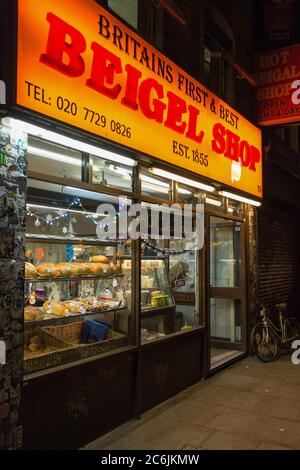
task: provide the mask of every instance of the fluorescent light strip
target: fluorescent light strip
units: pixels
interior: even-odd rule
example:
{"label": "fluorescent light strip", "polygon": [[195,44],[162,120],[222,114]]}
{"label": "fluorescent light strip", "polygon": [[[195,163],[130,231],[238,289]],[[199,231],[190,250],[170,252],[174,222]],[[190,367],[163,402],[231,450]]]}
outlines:
{"label": "fluorescent light strip", "polygon": [[161,181],[142,174],[141,177],[141,181],[144,182],[149,183],[152,185],[157,186],[168,189],[169,191],[169,184]]}
{"label": "fluorescent light strip", "polygon": [[72,165],[73,166],[79,166],[79,168],[82,164],[81,159],[77,159],[73,157],[67,156],[54,152],[30,146],[28,146],[28,153],[34,155],[53,160],[61,162]]}
{"label": "fluorescent light strip", "polygon": [[[83,211],[72,209],[57,207],[48,206],[32,204],[29,203],[25,205],[28,206],[26,207],[45,209],[48,210],[57,211],[68,212],[77,213],[85,215],[85,214],[95,216],[93,217],[98,217],[103,216],[106,214],[102,214],[93,212]],[[35,214],[35,215],[39,216],[36,214]]]}
{"label": "fluorescent light strip", "polygon": [[186,185],[189,186],[209,192],[215,192],[215,187],[211,186],[183,177],[180,176],[158,168],[152,168],[151,171],[155,175],[170,179],[175,181]]}
{"label": "fluorescent light strip", "polygon": [[221,191],[218,193],[222,196],[230,198],[230,199],[238,201],[243,203],[252,205],[258,207],[262,206],[261,205],[261,202],[243,197],[226,191]]}
{"label": "fluorescent light strip", "polygon": [[[141,175],[141,181],[144,182],[143,187],[161,192],[168,193],[170,188],[169,184],[156,179],[150,177],[146,175]],[[186,195],[190,195],[193,193],[183,188],[178,188],[178,190],[179,194]],[[163,187],[165,190],[164,192],[162,189]],[[158,190],[157,186],[158,187],[160,188]]]}
{"label": "fluorescent light strip", "polygon": [[[112,165],[109,165],[107,168],[111,171],[118,174],[119,175],[131,178],[132,176],[132,175],[131,171],[121,167]],[[105,168],[99,168],[99,170],[105,170]]]}
{"label": "fluorescent light strip", "polygon": [[206,199],[206,203],[214,206],[221,207],[222,204],[220,200],[219,202],[218,200],[207,197]]}
{"label": "fluorescent light strip", "polygon": [[153,191],[151,192],[156,192],[166,194],[170,193],[168,189],[154,184],[148,183],[144,183],[143,186],[144,191],[146,189]]}
{"label": "fluorescent light strip", "polygon": [[100,148],[74,139],[52,131],[50,131],[35,125],[8,117],[2,119],[3,125],[33,135],[33,136],[42,138],[51,142],[65,146],[100,157],[101,158],[123,164],[129,166],[135,166],[136,162],[132,159]]}

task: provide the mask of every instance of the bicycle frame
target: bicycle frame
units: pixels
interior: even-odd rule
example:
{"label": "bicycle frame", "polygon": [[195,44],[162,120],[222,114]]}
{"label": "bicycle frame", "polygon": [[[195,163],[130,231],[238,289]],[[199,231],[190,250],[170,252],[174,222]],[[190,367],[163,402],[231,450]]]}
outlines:
{"label": "bicycle frame", "polygon": [[283,344],[285,344],[291,341],[297,337],[287,338],[286,333],[286,326],[288,322],[288,318],[287,318],[283,315],[281,311],[279,311],[279,317],[280,327],[277,327],[272,321],[269,317],[265,310],[261,311],[262,322],[266,328],[267,334],[266,338],[268,341],[269,337],[268,329],[271,328],[273,332],[282,343]]}
{"label": "bicycle frame", "polygon": [[262,321],[267,330],[267,340],[269,337],[268,328],[271,328],[273,332],[277,337],[283,344],[287,343],[288,341],[285,336],[285,330],[284,326],[288,320],[283,316],[281,310],[279,313],[279,317],[280,327],[277,327],[272,321],[265,310],[264,309],[262,314],[261,312]]}

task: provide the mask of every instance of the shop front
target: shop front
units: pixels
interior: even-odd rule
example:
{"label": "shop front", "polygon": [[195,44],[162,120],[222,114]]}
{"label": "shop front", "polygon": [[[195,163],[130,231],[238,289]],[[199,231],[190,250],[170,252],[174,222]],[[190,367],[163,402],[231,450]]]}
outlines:
{"label": "shop front", "polygon": [[[262,196],[261,133],[256,127],[92,0],[35,1],[19,0],[10,4],[10,34],[15,34],[16,68],[8,66],[2,77],[7,87],[7,103],[2,107],[0,184],[3,195],[2,210],[12,201],[14,217],[5,212],[8,228],[2,229],[0,266],[18,263],[19,272],[11,274],[19,284],[13,294],[20,316],[17,328],[25,333],[17,346],[24,349],[21,404],[18,422],[22,428],[23,448],[77,448],[167,399],[207,376],[212,371],[247,353],[248,312],[250,300],[249,285],[249,257],[255,257],[249,224]],[[1,284],[7,278],[0,274]]]}

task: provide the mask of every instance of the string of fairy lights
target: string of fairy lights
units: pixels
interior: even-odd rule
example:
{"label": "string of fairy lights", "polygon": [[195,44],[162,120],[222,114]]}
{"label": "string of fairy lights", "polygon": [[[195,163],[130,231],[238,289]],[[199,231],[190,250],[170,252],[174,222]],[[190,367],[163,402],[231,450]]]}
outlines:
{"label": "string of fairy lights", "polygon": [[[76,197],[69,205],[67,208],[52,208],[56,211],[57,215],[47,214],[45,217],[30,210],[31,205],[27,206],[27,215],[35,218],[34,225],[39,228],[43,222],[47,226],[52,227],[57,221],[62,220],[67,220],[70,215],[70,211],[75,210],[80,211],[84,217],[92,222],[96,225],[100,223],[94,217],[95,214],[90,212],[86,210],[81,201],[79,197]],[[142,239],[142,243],[144,248],[152,249],[156,254],[166,256],[184,254],[182,253],[190,252],[192,248],[184,249],[160,248],[156,246],[148,240]],[[73,222],[77,219],[72,219]]]}
{"label": "string of fairy lights", "polygon": [[185,253],[190,252],[193,250],[191,248],[187,249],[182,249],[176,250],[168,248],[161,248],[157,247],[149,242],[150,241],[146,241],[143,239],[142,241],[144,249],[145,248],[147,248],[153,250],[156,254],[161,255],[168,256],[175,255],[179,255]]}
{"label": "string of fairy lights", "polygon": [[87,211],[84,207],[80,199],[81,198],[76,197],[70,204],[67,208],[52,208],[56,211],[57,215],[53,216],[52,214],[47,214],[45,217],[30,210],[30,204],[27,208],[27,215],[35,218],[34,226],[39,227],[43,223],[49,226],[53,226],[56,221],[62,220],[66,220],[70,215],[70,211],[75,209],[82,212],[85,218],[91,220],[96,226],[98,222],[94,218],[92,213]]}

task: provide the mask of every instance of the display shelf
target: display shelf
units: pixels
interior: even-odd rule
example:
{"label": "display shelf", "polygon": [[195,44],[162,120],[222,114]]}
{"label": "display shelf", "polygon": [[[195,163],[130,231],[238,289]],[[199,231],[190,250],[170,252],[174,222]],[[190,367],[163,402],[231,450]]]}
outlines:
{"label": "display shelf", "polygon": [[171,304],[171,305],[163,307],[152,307],[148,306],[141,309],[141,317],[142,319],[154,317],[164,315],[166,315],[175,311],[176,306]]}
{"label": "display shelf", "polygon": [[98,280],[113,279],[117,277],[120,278],[120,277],[124,277],[124,274],[120,273],[116,273],[118,274],[112,274],[105,276],[95,276],[91,275],[75,276],[68,276],[62,277],[64,276],[56,277],[41,277],[29,278],[25,279],[26,284],[27,283],[48,282],[64,281],[83,280]]}
{"label": "display shelf", "polygon": [[24,325],[26,330],[30,330],[34,328],[37,328],[55,324],[56,325],[71,323],[81,318],[95,316],[113,313],[126,311],[128,309],[125,307],[118,307],[120,308],[108,309],[94,309],[87,312],[83,314],[79,313],[66,316],[53,316],[48,318],[28,321],[24,321]]}
{"label": "display shelf", "polygon": [[35,243],[46,242],[44,243],[67,244],[83,244],[101,246],[115,246],[119,245],[120,241],[108,240],[103,241],[98,239],[86,237],[70,237],[66,236],[62,237],[58,237],[49,235],[41,235],[26,233],[26,239],[30,242]]}

